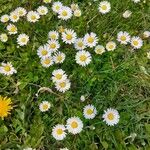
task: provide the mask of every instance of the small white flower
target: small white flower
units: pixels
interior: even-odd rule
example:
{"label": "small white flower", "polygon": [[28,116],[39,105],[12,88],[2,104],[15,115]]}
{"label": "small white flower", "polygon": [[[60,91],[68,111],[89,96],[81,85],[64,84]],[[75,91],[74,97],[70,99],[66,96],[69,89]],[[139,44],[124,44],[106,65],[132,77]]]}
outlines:
{"label": "small white flower", "polygon": [[60,45],[58,41],[56,40],[49,40],[47,45],[51,52],[52,53],[57,51],[60,47]]}
{"label": "small white flower", "polygon": [[111,41],[106,44],[106,48],[108,51],[112,51],[116,49],[116,43],[112,41]]}
{"label": "small white flower", "polygon": [[6,76],[11,75],[13,75],[11,74],[17,73],[17,72],[13,66],[12,66],[11,62],[6,62],[8,63],[2,63],[0,69],[0,73],[4,75],[8,75]]}
{"label": "small white flower", "polygon": [[63,140],[66,136],[66,132],[65,131],[66,129],[64,125],[59,124],[55,126],[54,126],[52,130],[52,136],[57,140]]}
{"label": "small white flower", "polygon": [[27,45],[27,44],[29,40],[29,36],[23,33],[24,34],[20,34],[17,39],[17,43],[21,46]]}
{"label": "small white flower", "polygon": [[78,38],[77,40],[76,38],[74,45],[75,49],[80,50],[84,50],[86,47],[84,41],[84,39],[82,38]]}
{"label": "small white flower", "polygon": [[0,40],[3,42],[7,42],[8,38],[7,34],[3,33],[1,34],[0,35]]}
{"label": "small white flower", "polygon": [[9,21],[9,15],[6,14],[0,17],[2,18],[1,19],[0,18],[1,22],[5,23]]}
{"label": "small white flower", "polygon": [[143,35],[145,39],[146,38],[149,38],[150,36],[150,31],[144,31]]}
{"label": "small white flower", "polygon": [[104,46],[100,45],[98,45],[94,48],[96,49],[94,50],[96,54],[100,54],[100,55],[104,53],[105,51],[105,50]]}
{"label": "small white flower", "polygon": [[29,148],[25,148],[22,150],[35,150],[37,149],[33,149],[28,147]]}
{"label": "small white flower", "polygon": [[20,18],[21,17],[25,16],[27,12],[25,8],[21,7],[19,7],[15,10],[18,14]]}
{"label": "small white flower", "polygon": [[64,73],[66,72],[61,69],[56,69],[58,70],[54,70],[52,73],[53,77],[52,75],[52,81],[55,82],[59,82],[63,81],[67,79],[67,75]]}
{"label": "small white flower", "polygon": [[71,18],[72,16],[72,10],[68,7],[65,6],[61,7],[61,8],[58,13],[59,14],[58,17],[59,18],[63,20],[67,20]]}
{"label": "small white flower", "polygon": [[54,61],[53,63],[53,59],[50,55],[49,57],[45,57],[41,58],[41,62],[42,66],[47,68],[53,65]]}
{"label": "small white flower", "polygon": [[44,102],[40,103],[39,108],[41,112],[45,112],[49,110],[51,106],[51,104],[47,101],[42,101]]}
{"label": "small white flower", "polygon": [[85,106],[83,110],[83,114],[86,119],[91,119],[95,118],[95,117],[97,113],[97,112],[96,108],[92,105],[89,105]]}
{"label": "small white flower", "polygon": [[58,82],[55,83],[55,86],[57,90],[64,93],[65,92],[69,90],[71,85],[70,81],[71,80],[68,79]]}
{"label": "small white flower", "polygon": [[66,57],[66,55],[62,52],[58,52],[56,53],[55,53],[53,57],[54,61],[56,64],[63,63]]}
{"label": "small white flower", "polygon": [[70,150],[67,148],[60,148],[60,150]]}
{"label": "small white flower", "polygon": [[83,95],[81,95],[80,99],[83,103],[85,100],[85,96]]}
{"label": "small white flower", "polygon": [[52,40],[58,40],[59,36],[59,33],[56,31],[51,31],[48,33],[48,37]]}
{"label": "small white flower", "polygon": [[87,51],[82,50],[82,51],[77,52],[75,57],[76,63],[84,67],[88,65],[91,61],[92,59],[91,54]]}
{"label": "small white flower", "polygon": [[74,16],[78,17],[82,16],[80,15],[82,14],[80,9],[78,9],[74,11]]}
{"label": "small white flower", "polygon": [[55,2],[54,2],[52,6],[52,10],[56,13],[58,13],[63,6],[61,2],[59,1]]}
{"label": "small white flower", "polygon": [[72,11],[74,11],[78,9],[79,9],[79,8],[78,4],[72,3],[71,6]]}
{"label": "small white flower", "polygon": [[79,117],[72,117],[68,119],[67,122],[66,127],[68,131],[69,132],[73,134],[76,134],[80,133],[83,129],[83,123]]}
{"label": "small white flower", "polygon": [[125,45],[129,43],[130,41],[130,37],[129,33],[124,31],[125,32],[121,31],[117,34],[117,39],[121,44],[125,44]]}
{"label": "small white flower", "polygon": [[67,44],[71,44],[75,42],[77,34],[73,31],[75,30],[67,29],[65,29],[65,32],[62,33],[62,38],[63,42]]}
{"label": "small white flower", "polygon": [[32,22],[34,23],[38,21],[40,17],[38,12],[34,11],[29,11],[27,15],[27,21]]}
{"label": "small white flower", "polygon": [[91,32],[90,34],[87,33],[84,37],[84,42],[86,46],[91,48],[96,46],[97,42],[98,44],[98,39],[95,33]]}
{"label": "small white flower", "polygon": [[9,24],[7,27],[8,32],[10,35],[18,33],[17,32],[17,27],[14,25],[13,24]]}
{"label": "small white flower", "polygon": [[141,38],[137,36],[133,36],[131,39],[131,46],[135,49],[139,49],[143,46],[143,42]]}
{"label": "small white flower", "polygon": [[99,7],[100,8],[98,8],[100,13],[104,14],[108,13],[111,9],[111,6],[109,2],[107,1],[102,1],[101,3],[100,1]]}
{"label": "small white flower", "polygon": [[46,45],[42,46],[40,46],[37,51],[37,55],[41,58],[47,57],[51,56],[51,52],[48,46]]}
{"label": "small white flower", "polygon": [[47,4],[50,3],[51,3],[52,0],[43,0],[43,2]]}
{"label": "small white flower", "polygon": [[133,13],[129,10],[126,10],[123,14],[124,19],[125,18],[129,18],[132,14]]}
{"label": "small white flower", "polygon": [[44,6],[40,6],[37,8],[37,12],[40,14],[38,15],[46,15],[48,12],[48,8]]}
{"label": "small white flower", "polygon": [[150,51],[148,52],[147,53],[147,58],[150,59]]}
{"label": "small white flower", "polygon": [[10,13],[10,17],[9,17],[12,22],[17,22],[19,20],[19,16],[17,12],[18,11],[14,11]]}
{"label": "small white flower", "polygon": [[106,110],[105,109],[103,116],[102,117],[106,123],[106,124],[110,126],[114,126],[114,125],[118,124],[120,116],[119,115],[118,111],[114,109],[110,108]]}
{"label": "small white flower", "polygon": [[138,3],[142,0],[131,0],[135,3]]}

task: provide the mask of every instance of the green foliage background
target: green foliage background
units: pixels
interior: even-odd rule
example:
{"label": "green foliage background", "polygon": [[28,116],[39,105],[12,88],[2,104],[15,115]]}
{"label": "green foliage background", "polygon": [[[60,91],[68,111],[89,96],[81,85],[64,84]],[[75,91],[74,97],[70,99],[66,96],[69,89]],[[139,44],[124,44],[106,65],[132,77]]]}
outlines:
{"label": "green foliage background", "polygon": [[[93,49],[87,49],[92,53],[93,59],[92,63],[84,69],[76,64],[74,59],[76,51],[72,46],[65,45],[60,40],[61,46],[60,50],[64,52],[67,56],[65,62],[61,65],[55,65],[47,69],[43,68],[36,53],[37,48],[48,40],[47,35],[50,30],[58,30],[59,26],[74,29],[81,38],[86,32],[95,32],[98,36],[100,44],[105,45],[108,41],[112,40],[116,41],[116,34],[120,31],[126,31],[133,35],[142,35],[143,31],[150,29],[150,3],[148,0],[144,3],[135,4],[130,0],[111,0],[112,9],[110,13],[103,15],[99,14],[97,9],[99,1],[85,0],[62,0],[63,4],[69,5],[73,2],[78,3],[83,15],[79,18],[73,18],[67,22],[58,20],[57,16],[51,11],[51,4],[47,5],[49,9],[49,13],[41,18],[38,23],[32,24],[23,19],[16,23],[18,29],[18,33],[25,33],[30,36],[30,43],[25,47],[17,48],[16,35],[9,36],[9,40],[6,44],[0,43],[0,62],[5,61],[11,61],[17,69],[18,73],[10,77],[0,76],[0,94],[12,98],[14,105],[14,109],[9,117],[4,120],[0,120],[0,149],[3,150],[9,149],[14,150],[20,150],[27,146],[41,150],[56,150],[63,147],[66,147],[71,150],[150,150],[150,63],[146,56],[146,52],[150,49],[150,42],[144,39],[144,45],[141,50],[134,51],[128,46],[123,46],[118,44],[117,49],[113,52],[107,52],[100,56],[95,54]],[[84,128],[83,132],[75,136],[69,134],[63,142],[57,142],[51,135],[51,131],[53,126],[58,123],[65,123],[66,119],[74,115],[80,117],[84,123]],[[54,86],[50,80],[52,71],[58,68],[62,68],[69,75],[72,85],[70,90],[64,94],[58,93],[59,96],[46,92],[40,94],[38,98],[35,95],[40,87],[47,87],[51,88],[55,91]],[[39,6],[44,4],[39,0],[0,0],[0,15],[8,13],[17,7],[22,6],[29,10],[35,9]],[[116,108],[120,113],[121,118],[119,124],[114,127],[109,127],[103,122],[101,117],[104,110],[109,107]],[[92,120],[88,120],[84,119],[82,112],[84,106],[89,103],[94,104],[98,110],[98,114],[96,118]],[[52,105],[51,110],[47,113],[41,113],[38,108],[38,104],[44,100],[48,100]],[[129,19],[123,19],[122,14],[128,8],[134,13]],[[88,99],[83,103],[80,102],[80,95],[87,94]],[[0,23],[0,32],[6,32],[6,25]],[[134,138],[134,133],[138,135]]]}

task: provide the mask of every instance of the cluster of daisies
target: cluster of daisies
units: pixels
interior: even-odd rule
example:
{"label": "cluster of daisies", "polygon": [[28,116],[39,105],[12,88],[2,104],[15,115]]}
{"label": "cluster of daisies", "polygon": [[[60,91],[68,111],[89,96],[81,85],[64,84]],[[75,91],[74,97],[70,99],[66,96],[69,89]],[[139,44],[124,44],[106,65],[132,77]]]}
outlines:
{"label": "cluster of daisies", "polygon": [[65,20],[65,21],[69,19],[74,15],[74,16],[79,17],[81,16],[81,10],[80,10],[78,5],[76,4],[71,4],[71,7],[65,6],[59,1],[55,2],[54,2],[52,6],[52,10],[57,14],[59,19]]}

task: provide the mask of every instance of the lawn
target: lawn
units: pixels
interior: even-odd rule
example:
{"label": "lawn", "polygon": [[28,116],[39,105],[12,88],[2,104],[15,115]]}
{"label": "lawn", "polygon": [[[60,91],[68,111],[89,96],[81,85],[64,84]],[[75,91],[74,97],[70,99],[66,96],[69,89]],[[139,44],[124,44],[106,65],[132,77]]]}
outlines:
{"label": "lawn", "polygon": [[[8,116],[3,118],[0,111],[0,150],[22,150],[26,148],[30,148],[38,150],[59,150],[62,148],[67,148],[70,150],[150,150],[150,60],[146,55],[150,50],[150,37],[145,37],[143,33],[150,30],[150,1],[146,0],[136,3],[131,0],[109,0],[112,9],[104,15],[98,11],[100,0],[61,0],[63,5],[70,7],[72,3],[77,3],[82,13],[80,17],[73,16],[67,20],[58,19],[58,14],[53,11],[52,7],[54,0],[50,3],[45,3],[41,0],[0,0],[0,17],[5,14],[9,14],[18,7],[24,7],[28,12],[32,10],[36,11],[39,6],[46,6],[48,9],[48,14],[40,16],[39,20],[34,23],[27,20],[27,15],[22,17],[16,22],[7,21],[6,23],[0,22],[0,33],[6,33],[9,39],[5,42],[0,41],[0,63],[11,62],[17,73],[7,76],[0,72],[0,96],[11,98],[13,108]],[[105,47],[108,42],[113,41],[117,44],[114,50],[106,50],[101,54],[96,54],[95,50],[95,46],[88,46],[84,49],[91,54],[91,62],[85,66],[78,64],[75,59],[76,53],[80,51],[75,49],[74,44],[67,44],[62,40],[61,36],[65,31],[65,29],[70,29],[75,31],[78,38],[83,37],[88,33],[92,32],[96,34],[98,41],[97,45],[102,45]],[[39,56],[37,55],[37,51],[40,46],[46,44],[49,39],[48,33],[53,30],[59,32],[59,42],[60,46],[59,51],[64,53],[66,56],[63,63],[55,63],[46,68],[42,66]],[[58,140],[53,137],[52,132],[53,128],[58,124],[66,125],[67,119],[75,116],[80,118],[83,124],[82,131],[77,134],[73,134],[66,131],[66,137],[62,140]],[[64,92],[60,92],[56,87],[56,83],[52,80],[52,72],[57,69],[61,69],[65,72],[68,82],[72,84],[69,89]],[[143,45],[137,49],[133,47],[129,42],[127,45],[120,43],[117,39],[117,34],[121,31],[127,31],[131,37],[136,36],[140,37],[143,41]],[[108,125],[102,117],[104,113],[108,108],[112,108],[118,111],[120,117],[118,122],[112,126]],[[83,108],[89,104],[93,105],[98,111],[93,119],[87,119],[83,114]],[[29,40],[27,44],[23,46],[19,45],[17,41],[18,35],[24,33],[29,36]],[[39,106],[43,101],[48,101],[51,106],[48,111],[42,112]],[[7,28],[10,23],[17,27],[17,34],[9,34]],[[129,9],[132,13],[129,18],[124,18],[123,13]],[[0,102],[0,109],[3,109],[3,105]],[[81,96],[86,99],[83,102]]]}

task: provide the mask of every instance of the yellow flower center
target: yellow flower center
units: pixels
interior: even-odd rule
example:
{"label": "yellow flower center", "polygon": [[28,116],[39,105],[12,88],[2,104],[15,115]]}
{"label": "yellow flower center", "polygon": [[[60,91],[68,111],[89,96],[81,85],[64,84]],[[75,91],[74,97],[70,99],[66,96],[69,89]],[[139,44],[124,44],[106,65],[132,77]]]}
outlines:
{"label": "yellow flower center", "polygon": [[12,32],[16,32],[17,28],[14,26],[12,26],[10,30]]}
{"label": "yellow flower center", "polygon": [[57,44],[54,43],[50,44],[50,48],[53,49],[57,48],[56,47],[56,45]]}
{"label": "yellow flower center", "polygon": [[33,14],[31,17],[31,20],[35,20],[36,18],[35,14],[34,16]]}
{"label": "yellow flower center", "polygon": [[93,37],[89,37],[88,40],[89,43],[93,43],[94,42],[94,38]]}
{"label": "yellow flower center", "polygon": [[22,37],[21,42],[25,43],[26,42],[26,38],[23,38]]}
{"label": "yellow flower center", "polygon": [[89,115],[93,114],[93,110],[92,109],[88,109],[87,112],[88,116]]}
{"label": "yellow flower center", "polygon": [[11,99],[6,97],[4,98],[0,96],[0,116],[3,120],[3,118],[8,116],[9,113],[10,115],[10,111],[13,107],[10,105],[12,104]]}
{"label": "yellow flower center", "polygon": [[19,13],[19,15],[23,15],[23,11],[21,10],[17,13]]}
{"label": "yellow flower center", "polygon": [[45,59],[44,62],[46,65],[47,65],[51,63],[51,60],[49,59]]}
{"label": "yellow flower center", "polygon": [[59,84],[61,88],[64,88],[66,86],[66,82],[62,82]]}
{"label": "yellow flower center", "polygon": [[55,77],[59,80],[62,78],[62,74],[56,74]]}
{"label": "yellow flower center", "polygon": [[7,64],[4,68],[5,71],[7,72],[11,71],[11,67],[8,65]]}
{"label": "yellow flower center", "polygon": [[6,22],[9,20],[6,16],[4,19],[5,23]]}
{"label": "yellow flower center", "polygon": [[62,14],[63,16],[67,16],[69,14],[65,11],[63,11]]}
{"label": "yellow flower center", "polygon": [[53,34],[49,37],[52,39],[56,39],[56,36],[57,35]]}
{"label": "yellow flower center", "polygon": [[83,42],[78,42],[78,46],[81,47],[83,46]]}
{"label": "yellow flower center", "polygon": [[17,19],[18,18],[16,14],[15,16],[14,14],[13,19]]}
{"label": "yellow flower center", "polygon": [[59,135],[63,134],[63,130],[61,129],[57,129],[57,134]]}
{"label": "yellow flower center", "polygon": [[71,124],[72,129],[73,128],[77,128],[78,127],[78,123],[75,121],[74,120]]}
{"label": "yellow flower center", "polygon": [[113,49],[114,47],[115,46],[111,44],[107,47],[109,47],[109,49]]}
{"label": "yellow flower center", "polygon": [[136,46],[139,44],[138,41],[133,41],[133,44]]}
{"label": "yellow flower center", "polygon": [[57,5],[55,8],[57,11],[60,9],[60,6]]}
{"label": "yellow flower center", "polygon": [[100,7],[104,10],[108,9],[107,8],[107,7],[108,6],[104,5]]}
{"label": "yellow flower center", "polygon": [[48,53],[48,51],[43,49],[41,53],[43,56],[47,55]]}
{"label": "yellow flower center", "polygon": [[80,61],[84,62],[85,60],[86,62],[87,57],[85,55],[81,55],[80,57]]}
{"label": "yellow flower center", "polygon": [[109,113],[107,116],[109,120],[113,120],[114,118],[114,114],[113,113]]}
{"label": "yellow flower center", "polygon": [[71,40],[72,39],[72,35],[71,34],[67,34],[66,37],[67,40]]}
{"label": "yellow flower center", "polygon": [[48,109],[48,105],[46,104],[43,105],[43,110],[47,110]]}
{"label": "yellow flower center", "polygon": [[60,55],[58,56],[57,57],[57,61],[60,61],[58,62],[62,61],[62,56]]}
{"label": "yellow flower center", "polygon": [[45,13],[45,10],[41,10],[41,13]]}
{"label": "yellow flower center", "polygon": [[120,40],[121,39],[123,41],[127,40],[126,39],[126,37],[125,36],[121,36]]}

